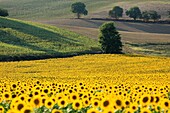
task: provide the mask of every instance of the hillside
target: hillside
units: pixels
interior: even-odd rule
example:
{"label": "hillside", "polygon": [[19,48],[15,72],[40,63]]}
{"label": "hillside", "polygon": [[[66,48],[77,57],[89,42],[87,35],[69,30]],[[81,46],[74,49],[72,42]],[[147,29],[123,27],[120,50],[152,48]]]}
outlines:
{"label": "hillside", "polygon": [[90,53],[95,51],[98,47],[97,42],[93,40],[88,38],[66,30],[51,26],[40,24],[30,22],[26,22],[18,20],[7,18],[0,18],[0,61],[5,60],[15,60],[32,59],[36,59],[52,57],[60,57],[76,55],[82,53]]}
{"label": "hillside", "polygon": [[71,13],[70,8],[71,4],[77,1],[79,1],[84,2],[87,6],[88,11],[89,9],[89,15],[86,17],[108,17],[108,10],[110,10],[113,6],[118,5],[122,7],[126,10],[130,7],[134,6],[138,6],[143,10],[154,10],[158,11],[158,13],[162,15],[163,18],[167,18],[167,11],[169,11],[170,9],[169,4],[170,6],[170,4],[169,0],[123,0],[93,0],[93,2],[90,0],[0,0],[0,7],[3,8],[8,9],[10,14],[10,17],[21,19],[30,20],[46,20],[60,18],[73,18],[74,16],[75,15]]}

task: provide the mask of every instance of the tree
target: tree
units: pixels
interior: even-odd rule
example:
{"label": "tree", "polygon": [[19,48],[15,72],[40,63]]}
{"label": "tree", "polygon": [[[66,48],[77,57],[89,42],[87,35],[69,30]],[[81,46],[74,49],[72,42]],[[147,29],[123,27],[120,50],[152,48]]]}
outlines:
{"label": "tree", "polygon": [[141,18],[146,22],[148,22],[150,18],[150,15],[148,11],[144,11],[143,13],[142,11],[142,17]]}
{"label": "tree", "polygon": [[168,16],[170,19],[170,11],[168,11],[169,16]]}
{"label": "tree", "polygon": [[134,7],[130,8],[130,9],[126,11],[126,15],[129,16],[129,17],[134,19],[135,21],[137,18],[141,18],[141,9],[140,11],[139,7]]}
{"label": "tree", "polygon": [[152,10],[153,11],[144,11],[142,14],[142,19],[145,21],[149,21],[149,19],[153,19],[154,21],[155,23],[155,21],[160,19],[161,17],[161,15],[157,15],[159,14],[157,12]]}
{"label": "tree", "polygon": [[153,19],[154,21],[154,22],[159,20],[160,18],[161,20],[161,15],[160,15],[155,11],[151,10],[153,11],[149,11],[150,19]]}
{"label": "tree", "polygon": [[86,5],[84,3],[80,2],[75,2],[77,3],[73,3],[71,7],[72,12],[77,14],[77,18],[79,19],[83,13],[84,16],[85,15],[89,14],[88,13],[88,11],[86,9]]}
{"label": "tree", "polygon": [[0,16],[7,17],[5,16],[9,16],[8,11],[4,9],[0,9]]}
{"label": "tree", "polygon": [[99,43],[101,44],[101,48],[104,53],[121,53],[122,49],[122,45],[123,47],[121,40],[120,34],[119,33],[116,29],[113,22],[107,22],[109,23],[104,23],[100,28]]}
{"label": "tree", "polygon": [[120,6],[116,6],[114,7],[113,8],[113,9],[109,11],[109,16],[113,18],[119,19],[119,17],[122,17],[123,13],[123,8],[119,7]]}

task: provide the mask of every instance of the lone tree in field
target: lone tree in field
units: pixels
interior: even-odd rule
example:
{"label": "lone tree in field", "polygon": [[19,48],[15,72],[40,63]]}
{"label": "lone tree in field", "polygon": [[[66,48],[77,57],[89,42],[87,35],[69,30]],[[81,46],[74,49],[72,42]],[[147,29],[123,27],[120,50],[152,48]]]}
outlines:
{"label": "lone tree in field", "polygon": [[7,17],[5,16],[9,16],[8,11],[4,9],[0,9],[0,16]]}
{"label": "lone tree in field", "polygon": [[119,17],[122,17],[123,13],[123,8],[119,7],[120,6],[116,6],[114,7],[113,8],[113,9],[109,11],[109,16],[113,18],[119,19]]}
{"label": "lone tree in field", "polygon": [[129,17],[134,19],[135,21],[137,18],[141,18],[141,9],[140,11],[139,7],[134,7],[130,8],[130,9],[126,11],[126,15],[129,16]]}
{"label": "lone tree in field", "polygon": [[104,53],[121,53],[122,49],[122,45],[123,47],[121,40],[120,34],[119,33],[116,29],[113,22],[107,22],[109,23],[104,23],[100,28],[99,43],[101,44],[101,48]]}
{"label": "lone tree in field", "polygon": [[81,16],[82,15],[87,15],[88,13],[87,8],[86,10],[86,5],[84,3],[80,2],[75,2],[77,3],[73,3],[71,7],[72,12],[77,14],[77,16],[78,20]]}

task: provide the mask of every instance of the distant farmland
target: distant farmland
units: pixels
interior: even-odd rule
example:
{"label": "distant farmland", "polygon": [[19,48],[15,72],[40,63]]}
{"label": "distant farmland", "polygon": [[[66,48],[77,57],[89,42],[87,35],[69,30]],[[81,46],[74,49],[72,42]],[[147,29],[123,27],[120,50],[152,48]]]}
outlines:
{"label": "distant farmland", "polygon": [[163,18],[167,18],[167,11],[169,11],[170,10],[170,6],[169,0],[122,0],[92,0],[94,1],[88,0],[0,0],[0,7],[8,9],[10,14],[10,17],[27,20],[50,20],[58,18],[73,18],[74,16],[75,15],[70,12],[70,7],[73,2],[78,1],[84,2],[87,6],[88,11],[89,9],[89,15],[86,17],[98,17],[96,18],[108,17],[108,12],[113,6],[118,5],[122,7],[126,10],[131,7],[134,6],[138,6],[143,10],[154,10],[158,11],[158,13],[162,15]]}

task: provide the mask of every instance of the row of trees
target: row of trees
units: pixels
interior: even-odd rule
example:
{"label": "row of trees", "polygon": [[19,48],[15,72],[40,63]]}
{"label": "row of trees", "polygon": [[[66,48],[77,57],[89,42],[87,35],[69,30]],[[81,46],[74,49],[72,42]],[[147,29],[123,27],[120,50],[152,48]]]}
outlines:
{"label": "row of trees", "polygon": [[[129,17],[135,19],[133,20],[139,19],[143,19],[145,21],[149,21],[151,19],[155,21],[159,20],[160,18],[161,20],[161,15],[160,15],[155,11],[154,10],[146,11],[141,12],[140,8],[138,7],[134,7],[130,8],[130,9],[126,11],[126,15],[129,16]],[[121,6],[116,6],[114,7],[113,8],[113,9],[109,11],[109,16],[113,18],[118,19],[123,16],[123,8],[119,7]]]}
{"label": "row of trees", "polygon": [[[159,15],[156,11],[152,10],[148,11],[144,11],[142,12],[139,7],[133,7],[129,9],[125,12],[127,16],[130,16],[128,17],[135,19],[133,20],[140,19],[144,19],[142,20],[146,22],[152,19],[154,21],[159,21],[157,20],[161,19],[161,15]],[[80,2],[75,2],[77,3],[73,3],[71,7],[72,12],[76,14],[78,19],[82,16],[80,15],[87,15],[88,13],[87,8],[86,10],[86,5],[84,3]],[[109,11],[109,16],[118,20],[121,17],[123,17],[123,12],[124,12],[123,8],[119,7],[121,6],[116,6],[114,7],[113,8],[113,9]],[[170,11],[168,12],[169,14],[170,16]]]}
{"label": "row of trees", "polygon": [[0,9],[0,16],[7,17],[5,16],[9,16],[8,11],[4,9]]}

